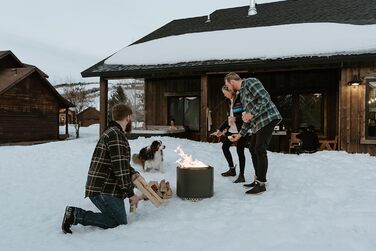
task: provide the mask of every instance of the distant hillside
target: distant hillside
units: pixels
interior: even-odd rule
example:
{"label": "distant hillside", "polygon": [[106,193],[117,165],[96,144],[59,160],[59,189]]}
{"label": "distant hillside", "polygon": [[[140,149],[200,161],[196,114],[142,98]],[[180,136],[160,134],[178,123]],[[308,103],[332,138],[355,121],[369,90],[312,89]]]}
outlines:
{"label": "distant hillside", "polygon": [[[110,98],[112,94],[116,91],[116,87],[120,85],[123,88],[126,95],[131,104],[133,109],[143,113],[144,108],[143,103],[144,105],[144,85],[143,81],[135,80],[131,81],[125,81],[109,82],[108,87],[109,88],[108,93],[108,98]],[[54,86],[59,93],[63,95],[65,88],[79,86],[84,88],[88,92],[91,99],[90,102],[90,106],[94,107],[99,111],[100,104],[99,99],[100,101],[99,94],[100,96],[99,89],[99,82],[92,82],[88,83],[80,82],[75,83],[64,83],[58,84]]]}

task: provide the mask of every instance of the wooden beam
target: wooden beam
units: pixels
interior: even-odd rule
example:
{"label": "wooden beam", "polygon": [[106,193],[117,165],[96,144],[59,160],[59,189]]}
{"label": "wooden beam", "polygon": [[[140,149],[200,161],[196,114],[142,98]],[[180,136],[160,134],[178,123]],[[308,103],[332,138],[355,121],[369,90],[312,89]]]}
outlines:
{"label": "wooden beam", "polygon": [[206,75],[202,75],[201,78],[201,86],[200,91],[201,89],[200,101],[201,105],[200,110],[200,140],[203,141],[207,141],[208,133],[208,106],[208,76]]}
{"label": "wooden beam", "polygon": [[69,131],[68,133],[68,111],[69,107],[66,107],[65,110],[65,134],[68,138]]}
{"label": "wooden beam", "polygon": [[100,80],[100,130],[99,134],[101,135],[104,131],[107,125],[107,119],[108,99],[108,80],[101,77]]}

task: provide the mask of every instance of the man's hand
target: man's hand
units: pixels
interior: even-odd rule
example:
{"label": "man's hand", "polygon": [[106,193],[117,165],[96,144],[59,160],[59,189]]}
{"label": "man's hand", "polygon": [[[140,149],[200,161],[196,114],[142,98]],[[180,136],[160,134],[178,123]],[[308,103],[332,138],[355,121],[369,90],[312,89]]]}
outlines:
{"label": "man's hand", "polygon": [[140,199],[139,198],[137,195],[133,195],[133,196],[129,198],[129,202],[131,206],[132,205],[136,207],[137,208],[138,203]]}
{"label": "man's hand", "polygon": [[215,136],[220,137],[224,134],[220,131],[218,129],[214,134]]}
{"label": "man's hand", "polygon": [[248,113],[244,113],[242,116],[242,118],[243,122],[247,123],[251,120],[252,120],[254,116],[252,114]]}
{"label": "man's hand", "polygon": [[234,134],[230,136],[228,136],[228,138],[231,142],[235,142],[239,140],[241,137],[241,135],[239,134]]}

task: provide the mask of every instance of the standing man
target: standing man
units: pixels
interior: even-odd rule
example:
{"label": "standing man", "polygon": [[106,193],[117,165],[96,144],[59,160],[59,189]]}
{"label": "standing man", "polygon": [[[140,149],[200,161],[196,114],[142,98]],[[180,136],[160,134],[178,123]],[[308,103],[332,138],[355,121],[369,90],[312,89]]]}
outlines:
{"label": "standing man", "polygon": [[133,182],[139,175],[130,165],[130,155],[131,157],[130,147],[125,133],[131,131],[131,118],[132,110],[124,104],[116,104],[112,110],[112,117],[114,121],[110,122],[108,127],[101,136],[95,148],[88,173],[86,185],[85,197],[88,197],[101,212],[97,213],[79,208],[68,206],[66,208],[62,225],[62,231],[65,233],[72,233],[70,226],[80,224],[87,226],[97,226],[104,229],[117,227],[122,224],[127,224],[127,220],[124,202],[124,198],[129,198],[129,203],[134,206],[137,206],[139,199],[133,192]]}
{"label": "standing man", "polygon": [[244,122],[239,134],[233,134],[230,140],[234,142],[247,135],[248,129],[252,130],[252,135],[250,145],[250,150],[253,164],[255,168],[255,181],[249,184],[243,185],[246,187],[253,187],[245,193],[248,194],[258,194],[266,191],[265,185],[268,166],[267,147],[271,139],[274,128],[281,120],[282,118],[274,103],[272,102],[269,94],[258,79],[254,78],[241,79],[238,74],[232,72],[225,75],[225,83],[231,91],[239,91],[243,107],[245,111],[242,118]]}

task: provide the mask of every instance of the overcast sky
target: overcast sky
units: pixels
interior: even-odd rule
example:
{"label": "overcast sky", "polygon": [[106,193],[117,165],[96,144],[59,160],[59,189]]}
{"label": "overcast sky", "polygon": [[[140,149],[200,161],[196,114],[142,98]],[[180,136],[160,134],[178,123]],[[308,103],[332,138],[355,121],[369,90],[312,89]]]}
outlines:
{"label": "overcast sky", "polygon": [[[137,0],[133,1],[127,0],[17,0],[0,0],[1,11],[0,20],[0,50],[11,50],[23,62],[38,66],[50,76],[49,80],[54,84],[70,81],[82,81],[80,72],[142,37],[173,20],[177,19],[210,14],[217,9],[249,5],[249,0]],[[273,2],[273,0],[256,0],[257,3]],[[86,79],[83,81],[92,81],[97,79]]]}

